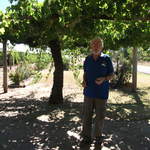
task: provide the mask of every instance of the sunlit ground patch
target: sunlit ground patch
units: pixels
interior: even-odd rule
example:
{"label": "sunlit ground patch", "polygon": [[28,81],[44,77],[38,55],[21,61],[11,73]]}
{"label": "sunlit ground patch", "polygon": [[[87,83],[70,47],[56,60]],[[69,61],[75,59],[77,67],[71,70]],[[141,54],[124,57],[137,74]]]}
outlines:
{"label": "sunlit ground patch", "polygon": [[7,117],[13,117],[18,115],[20,113],[17,111],[1,111],[0,114],[0,116]]}
{"label": "sunlit ground patch", "polygon": [[64,117],[65,112],[60,110],[55,110],[50,113],[50,114],[38,116],[37,119],[44,122],[57,122],[59,120],[63,119]]}
{"label": "sunlit ground patch", "polygon": [[69,137],[73,137],[79,140],[80,139],[80,135],[74,132],[69,130],[68,132],[67,130],[67,133]]}
{"label": "sunlit ground patch", "polygon": [[42,115],[36,118],[39,120],[45,122],[50,122],[49,117],[49,115]]}

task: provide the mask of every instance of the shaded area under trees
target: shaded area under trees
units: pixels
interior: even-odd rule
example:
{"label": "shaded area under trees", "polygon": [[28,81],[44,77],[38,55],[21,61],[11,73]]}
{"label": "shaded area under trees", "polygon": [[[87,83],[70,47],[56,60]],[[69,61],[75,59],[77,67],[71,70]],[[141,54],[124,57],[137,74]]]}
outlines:
{"label": "shaded area under trees", "polygon": [[[66,96],[65,100],[63,105],[53,106],[49,107],[47,104],[47,98],[35,99],[27,98],[31,96],[30,95],[23,99],[6,99],[0,101],[0,121],[2,122],[0,125],[0,148],[5,150],[6,149],[24,150],[43,149],[47,150],[58,149],[64,150],[69,149],[79,149],[79,141],[78,137],[81,131],[81,113],[82,103],[78,102],[71,102],[75,95],[74,93]],[[108,106],[108,111],[106,117],[104,132],[105,138],[104,142],[104,146],[111,149],[133,149],[140,150],[145,148],[149,149],[149,123],[140,115],[144,115],[144,111],[148,111],[147,108],[135,103],[136,104],[111,104],[111,102]],[[129,114],[123,110],[128,109],[133,111],[133,113]],[[135,116],[132,116],[134,112]],[[89,150],[89,148],[85,149]]]}

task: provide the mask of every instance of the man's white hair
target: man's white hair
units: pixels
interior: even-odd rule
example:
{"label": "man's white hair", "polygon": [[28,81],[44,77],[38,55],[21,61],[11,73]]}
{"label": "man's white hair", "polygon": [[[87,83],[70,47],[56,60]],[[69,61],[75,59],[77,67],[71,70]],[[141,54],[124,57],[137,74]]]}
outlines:
{"label": "man's white hair", "polygon": [[104,43],[102,38],[98,37],[93,38],[90,42],[90,46],[94,41],[99,41],[101,43],[102,49],[104,47]]}

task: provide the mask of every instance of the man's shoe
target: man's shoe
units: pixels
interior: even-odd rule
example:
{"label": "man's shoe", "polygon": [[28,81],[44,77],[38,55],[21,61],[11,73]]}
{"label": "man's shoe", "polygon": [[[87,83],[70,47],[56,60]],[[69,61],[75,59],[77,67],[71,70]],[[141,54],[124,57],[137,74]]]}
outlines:
{"label": "man's shoe", "polygon": [[96,137],[95,140],[94,144],[97,145],[101,145],[104,139],[104,137],[102,136],[98,136],[100,137]]}

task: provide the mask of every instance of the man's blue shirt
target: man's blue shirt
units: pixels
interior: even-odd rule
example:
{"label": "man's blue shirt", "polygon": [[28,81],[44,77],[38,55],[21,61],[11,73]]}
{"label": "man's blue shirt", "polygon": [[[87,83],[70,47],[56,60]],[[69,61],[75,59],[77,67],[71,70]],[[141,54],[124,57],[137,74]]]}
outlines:
{"label": "man's blue shirt", "polygon": [[91,98],[108,99],[109,89],[109,81],[104,81],[101,85],[97,85],[95,82],[96,79],[100,77],[105,77],[109,75],[113,74],[114,70],[113,67],[112,62],[109,56],[105,54],[101,54],[101,56],[99,56],[97,60],[94,60],[93,56],[91,55],[87,56],[84,62],[84,71],[86,75],[86,80],[87,86],[88,87],[84,88],[84,95]]}

